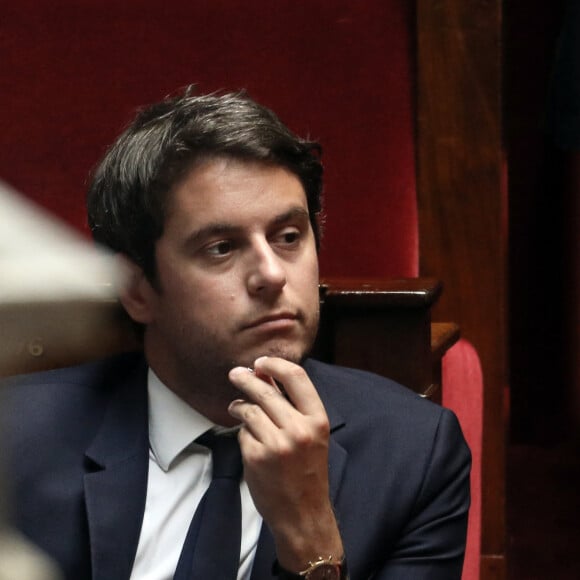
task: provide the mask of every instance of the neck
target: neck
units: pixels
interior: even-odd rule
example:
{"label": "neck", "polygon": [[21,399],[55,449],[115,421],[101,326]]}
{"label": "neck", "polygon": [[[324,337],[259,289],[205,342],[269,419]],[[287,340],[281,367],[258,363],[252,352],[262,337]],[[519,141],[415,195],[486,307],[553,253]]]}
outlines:
{"label": "neck", "polygon": [[240,423],[228,413],[229,404],[235,399],[239,399],[242,395],[230,382],[227,376],[227,370],[207,372],[189,372],[185,378],[178,373],[172,373],[170,369],[151,358],[147,357],[149,365],[164,385],[191,407],[217,425],[228,427],[232,427]]}
{"label": "neck", "polygon": [[228,413],[229,404],[236,398],[239,398],[239,393],[234,392],[234,388],[230,386],[228,393],[224,393],[222,388],[214,391],[208,391],[202,388],[188,389],[180,388],[171,384],[165,383],[173,392],[185,402],[201,414],[217,425],[225,427],[233,427],[240,423]]}

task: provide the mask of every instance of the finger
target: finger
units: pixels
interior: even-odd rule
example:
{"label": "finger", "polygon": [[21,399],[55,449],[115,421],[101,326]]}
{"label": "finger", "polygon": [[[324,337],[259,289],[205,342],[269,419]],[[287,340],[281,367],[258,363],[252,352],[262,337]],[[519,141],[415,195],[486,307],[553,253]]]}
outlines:
{"label": "finger", "polygon": [[315,388],[304,369],[300,366],[284,359],[276,357],[260,357],[255,361],[254,366],[256,373],[265,374],[272,377],[275,381],[281,383],[286,394],[297,410],[306,415],[314,415],[325,412],[322,402]]}
{"label": "finger", "polygon": [[258,371],[255,371],[255,369],[252,369],[256,376],[262,380],[269,384],[281,393],[283,394],[283,392],[279,384],[277,384],[275,380],[270,376],[262,373]]}
{"label": "finger", "polygon": [[276,426],[260,406],[242,400],[234,400],[227,409],[233,417],[242,424],[238,436],[243,457],[251,462],[258,461],[265,458],[272,457],[272,453],[290,449],[289,444],[283,430]]}
{"label": "finger", "polygon": [[287,399],[283,396],[279,388],[272,382],[263,380],[250,370],[243,367],[236,367],[230,371],[229,376],[231,383],[245,395],[246,400],[260,407],[277,427],[281,427],[285,424],[296,419],[297,412]]}
{"label": "finger", "polygon": [[232,417],[240,421],[246,429],[257,441],[264,442],[265,434],[270,430],[277,428],[273,424],[271,420],[259,406],[240,399],[232,401],[228,407],[228,411]]}

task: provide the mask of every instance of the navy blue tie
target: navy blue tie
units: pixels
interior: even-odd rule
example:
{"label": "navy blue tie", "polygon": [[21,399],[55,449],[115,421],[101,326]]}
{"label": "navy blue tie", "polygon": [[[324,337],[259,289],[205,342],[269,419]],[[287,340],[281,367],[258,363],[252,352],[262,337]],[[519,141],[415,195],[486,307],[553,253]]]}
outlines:
{"label": "navy blue tie", "polygon": [[212,481],[196,510],[188,531],[176,569],[174,580],[236,580],[238,571],[240,558],[241,534],[241,504],[239,484],[242,472],[241,454],[236,434],[217,435],[210,431],[199,437],[196,441],[212,450],[213,469],[212,474]]}

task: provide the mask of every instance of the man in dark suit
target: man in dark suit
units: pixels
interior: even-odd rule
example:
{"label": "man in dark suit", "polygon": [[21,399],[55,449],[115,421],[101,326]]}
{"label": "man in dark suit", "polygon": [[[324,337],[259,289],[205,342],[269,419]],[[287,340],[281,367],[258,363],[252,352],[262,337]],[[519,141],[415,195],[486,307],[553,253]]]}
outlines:
{"label": "man in dark suit", "polygon": [[[454,414],[381,377],[326,365],[306,358],[317,333],[319,313],[317,253],[322,172],[317,144],[296,137],[269,111],[243,95],[194,95],[190,91],[143,110],[107,154],[94,175],[88,198],[89,220],[95,239],[109,246],[125,260],[128,276],[121,302],[142,333],[144,353],[123,355],[88,365],[14,379],[6,388],[5,438],[16,503],[14,524],[57,560],[68,578],[121,579],[165,579],[190,576],[179,572],[192,536],[202,540],[207,519],[188,530],[193,516],[220,460],[197,438],[210,430],[220,440],[236,435],[243,460],[243,477],[234,485],[241,506],[219,533],[220,555],[204,548],[204,559],[226,560],[229,528],[242,528],[234,553],[238,578],[383,579],[460,578],[469,502],[469,454]],[[235,578],[237,573],[212,572],[212,578]],[[219,506],[207,510],[216,518]]]}

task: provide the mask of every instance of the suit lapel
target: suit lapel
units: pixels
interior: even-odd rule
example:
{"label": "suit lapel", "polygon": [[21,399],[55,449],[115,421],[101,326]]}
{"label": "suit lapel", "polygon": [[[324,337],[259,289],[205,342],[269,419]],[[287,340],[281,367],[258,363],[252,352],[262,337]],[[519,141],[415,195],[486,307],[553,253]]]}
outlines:
{"label": "suit lapel", "polygon": [[[333,437],[333,433],[343,427],[345,422],[342,416],[332,403],[329,397],[319,390],[322,399],[329,419],[331,430],[331,438],[329,444],[329,486],[331,499],[334,505],[341,486],[348,457],[348,453]],[[275,546],[273,537],[267,525],[263,522],[251,575],[251,580],[261,580],[272,576],[272,567],[276,558]],[[318,390],[320,385],[317,379],[316,384]]]}
{"label": "suit lapel", "polygon": [[129,578],[138,542],[145,505],[148,468],[148,426],[146,376],[146,367],[142,365],[123,382],[117,385],[100,429],[85,455],[94,468],[85,475],[85,496],[90,540],[93,580],[109,580],[113,578]]}

